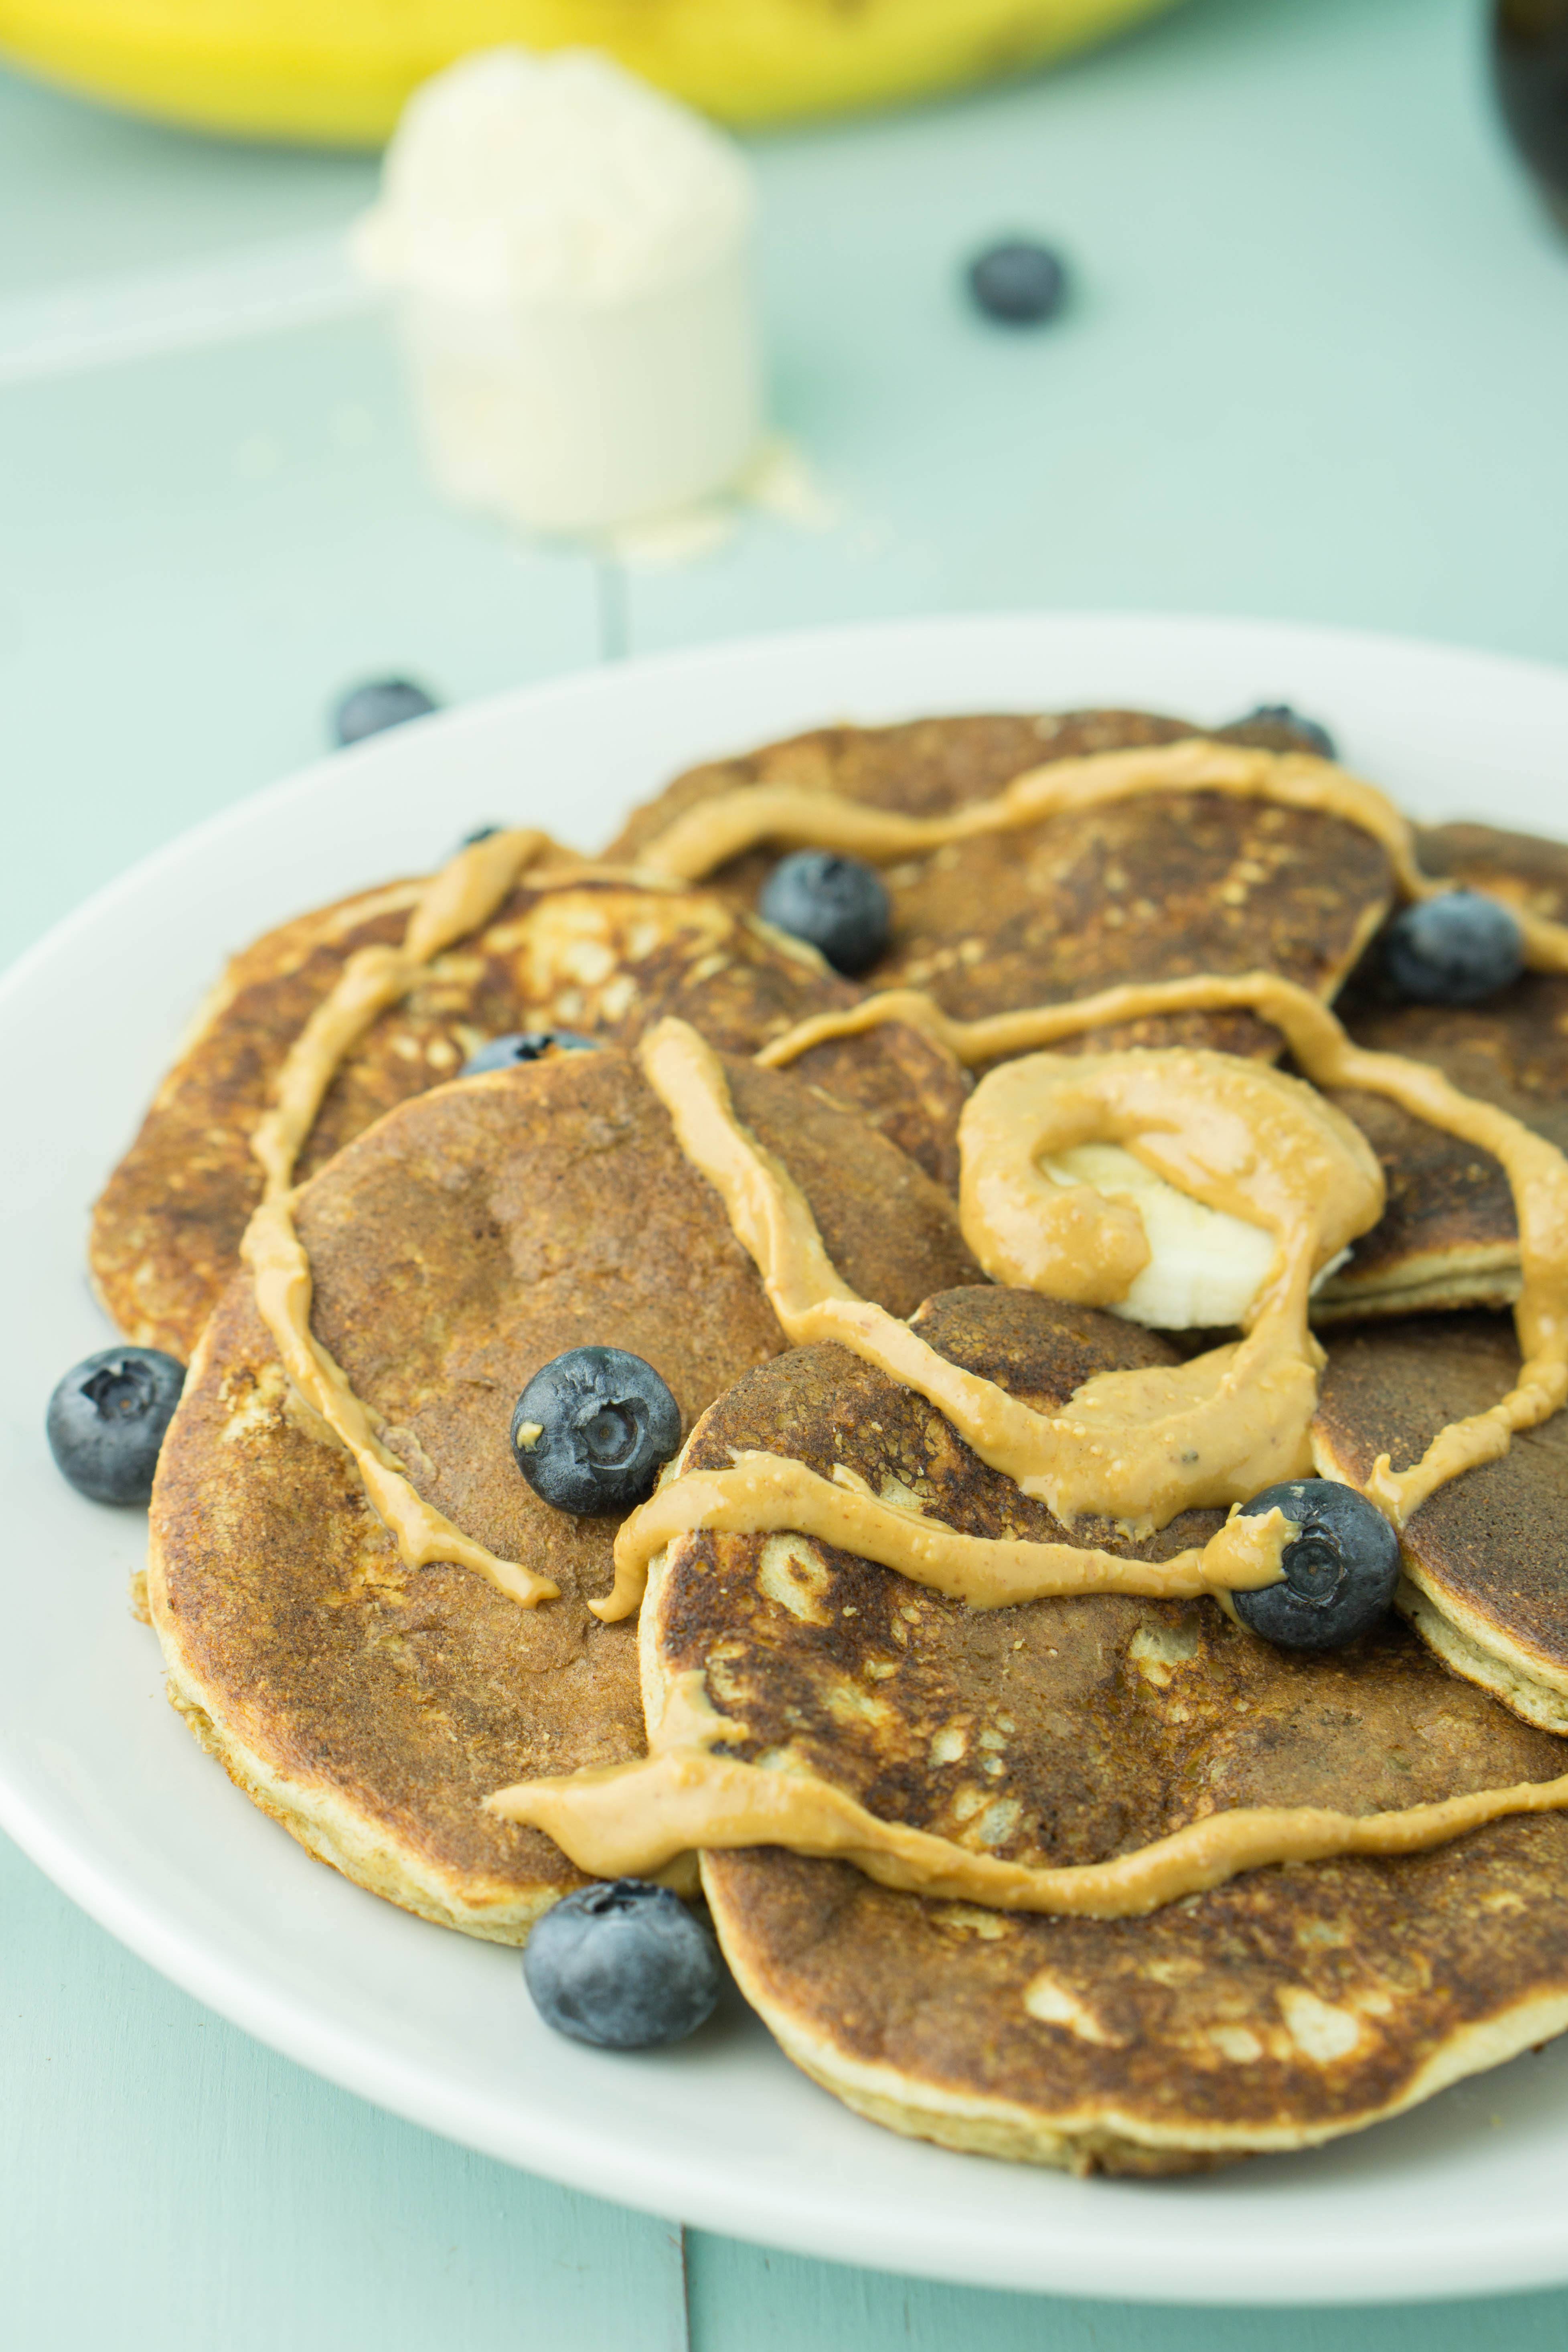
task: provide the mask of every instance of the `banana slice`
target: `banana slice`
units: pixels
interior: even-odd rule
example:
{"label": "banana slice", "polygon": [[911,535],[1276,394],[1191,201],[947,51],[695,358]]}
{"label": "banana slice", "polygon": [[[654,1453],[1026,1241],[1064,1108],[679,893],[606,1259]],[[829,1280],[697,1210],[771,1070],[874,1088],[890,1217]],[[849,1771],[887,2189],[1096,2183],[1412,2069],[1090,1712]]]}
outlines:
{"label": "banana slice", "polygon": [[1156,1329],[1232,1327],[1243,1323],[1270,1270],[1277,1251],[1273,1234],[1183,1192],[1118,1144],[1089,1143],[1047,1157],[1038,1164],[1052,1181],[1063,1186],[1088,1184],[1110,1199],[1132,1206],[1142,1221],[1151,1255],[1124,1297],[1107,1311]]}

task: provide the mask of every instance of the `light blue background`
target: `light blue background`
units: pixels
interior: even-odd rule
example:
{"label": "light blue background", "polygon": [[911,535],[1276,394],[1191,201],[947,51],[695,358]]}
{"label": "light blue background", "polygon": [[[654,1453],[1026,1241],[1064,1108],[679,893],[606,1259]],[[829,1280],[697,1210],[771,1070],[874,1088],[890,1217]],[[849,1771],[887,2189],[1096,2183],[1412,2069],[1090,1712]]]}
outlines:
{"label": "light blue background", "polygon": [[[758,142],[764,303],[776,413],[839,504],[838,525],[816,534],[755,517],[721,553],[684,570],[625,572],[577,552],[527,547],[443,511],[426,488],[382,321],[355,311],[212,340],[214,288],[260,283],[254,251],[335,231],[373,186],[364,161],[236,151],[111,120],[0,78],[0,677],[6,853],[0,865],[0,956],[9,956],[130,858],[320,749],[325,705],[354,677],[406,667],[455,699],[633,651],[803,622],[1018,604],[1225,611],[1366,624],[1568,659],[1568,253],[1510,166],[1489,116],[1472,0],[1193,0],[1167,20],[1051,78],[889,119]],[[104,1937],[12,1850],[0,1845],[0,2323],[10,2341],[49,2347],[406,2352],[459,2333],[491,2344],[723,2352],[878,2352],[970,2344],[1095,2352],[1502,2352],[1564,2342],[1568,2294],[1366,2313],[1179,2313],[946,2289],[764,2252],[603,2207],[451,2147],[327,2087],[207,2015]],[[1071,312],[1040,337],[1005,336],[965,313],[954,272],[974,245],[1015,226],[1059,239],[1077,272]],[[60,337],[47,298],[65,286],[85,331],[129,310],[153,348],[132,362],[27,373]]]}

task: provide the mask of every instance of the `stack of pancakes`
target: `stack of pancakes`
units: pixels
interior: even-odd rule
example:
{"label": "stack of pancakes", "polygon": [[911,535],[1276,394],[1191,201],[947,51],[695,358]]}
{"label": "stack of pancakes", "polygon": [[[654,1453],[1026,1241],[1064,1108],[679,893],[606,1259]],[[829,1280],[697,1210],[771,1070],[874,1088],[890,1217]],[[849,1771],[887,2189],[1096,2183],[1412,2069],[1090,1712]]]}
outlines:
{"label": "stack of pancakes", "polygon": [[[673,818],[720,793],[783,782],[923,816],[986,798],[1044,761],[1181,740],[1191,727],[1142,713],[1094,712],[826,730],[687,774],[634,815],[598,865],[546,856],[477,932],[440,955],[342,1058],[300,1158],[294,1218],[314,1276],[312,1326],[419,1494],[470,1538],[551,1579],[561,1598],[526,1610],[460,1566],[405,1567],[340,1444],[289,1384],[237,1251],[263,1181],[249,1147],[290,1047],[358,949],[398,942],[423,884],[394,882],[286,925],[235,958],[96,1210],[90,1258],[100,1295],[125,1335],[191,1363],[160,1465],[145,1595],[177,1707],[240,1786],[320,1857],[397,1903],[464,1931],[514,1943],[581,1874],[548,1837],[484,1809],[500,1786],[637,1757],[678,1676],[700,1674],[746,1759],[816,1772],[880,1815],[1006,1858],[1064,1864],[1110,1858],[1232,1805],[1313,1805],[1365,1813],[1560,1774],[1568,1724],[1568,1548],[1558,1510],[1568,1438],[1553,1421],[1432,1498],[1406,1530],[1400,1618],[1327,1658],[1276,1652],[1204,1601],[1080,1598],[978,1612],[803,1536],[689,1535],[658,1561],[639,1625],[600,1622],[616,1523],[552,1511],[517,1475],[507,1437],[514,1401],[540,1365],[572,1347],[607,1343],[646,1357],[680,1405],[688,1468],[719,1467],[747,1448],[784,1454],[980,1535],[1028,1535],[1157,1559],[1208,1538],[1220,1515],[1191,1511],[1142,1544],[1101,1520],[1064,1528],[976,1458],[929,1404],[836,1347],[791,1348],[714,1188],[686,1160],[633,1049],[653,1021],[678,1013],[721,1050],[738,1116],[795,1179],[842,1276],[954,1360],[1046,1410],[1099,1372],[1175,1360],[1168,1341],[1104,1314],[985,1285],[958,1228],[956,1125],[971,1079],[930,1034],[898,1022],[819,1045],[781,1072],[749,1058],[798,1022],[864,994],[753,911],[771,857],[749,851],[699,885],[663,881],[637,861]],[[795,2061],[865,2115],[950,2145],[1084,2168],[1168,2172],[1321,2141],[1398,2110],[1568,2026],[1568,1819],[1506,1819],[1423,1856],[1271,1867],[1133,1921],[1029,1918],[886,1890],[847,1865],[769,1849],[703,1856],[701,1887],[740,1984]],[[867,988],[918,987],[960,1019],[1085,996],[1118,982],[1273,970],[1338,1003],[1352,1038],[1427,1062],[1560,1144],[1568,1142],[1568,980],[1532,975],[1476,1010],[1391,1003],[1366,974],[1395,889],[1383,848],[1340,817],[1192,790],[973,836],[887,870],[893,928]],[[1324,1465],[1353,1481],[1510,1385],[1520,1244],[1499,1164],[1376,1097],[1342,1095],[1385,1168],[1388,1209],[1316,1302],[1329,1352],[1316,1438]],[[1459,824],[1421,836],[1423,864],[1558,919],[1568,914],[1568,847]],[[1251,1013],[1189,1013],[1086,1034],[1086,1047],[1187,1044],[1272,1059],[1283,1041]],[[494,1035],[555,1026],[603,1045],[466,1079],[462,1064]]]}

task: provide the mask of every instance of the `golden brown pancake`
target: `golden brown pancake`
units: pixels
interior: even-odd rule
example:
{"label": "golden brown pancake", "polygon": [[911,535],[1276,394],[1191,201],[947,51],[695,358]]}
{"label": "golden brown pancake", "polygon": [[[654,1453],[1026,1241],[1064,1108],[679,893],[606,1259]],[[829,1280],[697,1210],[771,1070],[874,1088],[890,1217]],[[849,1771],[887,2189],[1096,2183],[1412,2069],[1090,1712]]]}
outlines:
{"label": "golden brown pancake", "polygon": [[[1441,1488],[1415,1513],[1401,1538],[1406,1574],[1400,1606],[1454,1672],[1485,1686],[1523,1718],[1561,1735],[1568,1731],[1568,1416],[1560,1413],[1535,1429],[1514,1435],[1508,1454]],[[1384,1451],[1397,1469],[1416,1459],[1445,1423],[1490,1408],[1513,1383],[1521,1359],[1510,1324],[1503,1318],[1475,1315],[1384,1327],[1331,1341],[1313,1443],[1327,1475],[1363,1481]]]}
{"label": "golden brown pancake", "polygon": [[[847,1865],[765,1849],[704,1856],[702,1881],[741,1988],[797,2063],[859,2112],[901,2131],[965,2148],[1083,2169],[1159,2172],[1200,2168],[1250,2151],[1308,2147],[1382,2118],[1568,2024],[1568,1820],[1509,1820],[1414,1860],[1342,1860],[1257,1871],[1143,1917],[1106,1922],[1011,1915],[881,1889]],[[644,1605],[643,1693],[655,1726],[674,1674],[701,1670],[711,1706],[743,1727],[719,1752],[823,1775],[878,1814],[1021,1863],[1074,1864],[1109,1858],[1229,1806],[1317,1804],[1363,1813],[1561,1772],[1561,1748],[1447,1672],[1397,1617],[1362,1644],[1324,1657],[1281,1653],[1227,1620],[1213,1603],[1077,1598],[980,1612],[804,1537],[697,1534],[670,1547]],[[841,1350],[820,1346],[788,1354],[746,1376],[702,1417],[684,1458],[689,1469],[727,1464],[732,1448],[774,1450],[830,1475],[836,1465],[967,1532],[1060,1540],[1066,1530],[972,1454],[929,1403]],[[1165,1342],[1110,1318],[1023,1293],[968,1288],[928,1303],[918,1326],[939,1350],[1047,1410],[1096,1372],[1168,1359]],[[1103,1523],[1080,1521],[1073,1539],[1159,1558],[1213,1531],[1218,1514],[1190,1513],[1140,1548]]]}
{"label": "golden brown pancake", "polygon": [[[1518,1231],[1509,1183],[1494,1158],[1376,1097],[1342,1093],[1337,1097],[1378,1150],[1388,1181],[1388,1208],[1377,1227],[1354,1247],[1350,1264],[1326,1285],[1317,1303],[1316,1318],[1324,1323],[1436,1310],[1507,1307],[1520,1295]],[[1476,1007],[1448,1007],[1392,1002],[1374,983],[1352,982],[1337,1009],[1360,1045],[1435,1065],[1466,1093],[1498,1106],[1562,1149],[1568,1148],[1568,976],[1528,972],[1516,984]],[[1474,824],[1458,824],[1424,831],[1417,845],[1423,866],[1556,920],[1568,912],[1568,845]]]}
{"label": "golden brown pancake", "polygon": [[[1015,777],[1048,758],[1079,757],[1131,746],[1176,740],[1194,731],[1187,722],[1150,714],[1116,710],[1085,710],[1057,714],[985,714],[930,718],[881,727],[829,726],[687,771],[631,814],[605,855],[611,861],[635,865],[642,850],[679,816],[706,799],[754,784],[829,792],[886,810],[927,817],[997,794]],[[725,867],[719,883],[750,906],[774,858],[758,850]]]}
{"label": "golden brown pancake", "polygon": [[[1360,830],[1331,816],[1194,793],[1116,804],[946,846],[884,871],[893,908],[889,950],[867,977],[871,986],[924,988],[950,1013],[965,1018],[1085,995],[1118,982],[1267,968],[1331,998],[1390,904],[1391,880],[1383,851]],[[716,793],[754,784],[797,785],[923,816],[995,793],[1023,770],[1056,759],[1178,740],[1194,731],[1188,723],[1147,714],[1095,710],[1043,718],[956,717],[883,729],[831,728],[689,772],[631,817],[607,855],[634,860],[675,817]],[[1280,1049],[1278,1034],[1247,1013],[1169,1016],[1088,1034],[1082,1050],[1186,1043],[1270,1056]],[[752,906],[774,856],[756,850],[720,869],[713,886]]]}
{"label": "golden brown pancake", "polygon": [[[723,1050],[748,1054],[802,1018],[853,1003],[862,992],[828,971],[814,951],[760,925],[710,892],[582,875],[523,882],[480,934],[437,959],[412,995],[381,1017],[341,1068],[300,1161],[306,1176],[393,1106],[453,1076],[480,1043],[500,1034],[554,1025],[627,1043],[660,1014],[679,1013]],[[261,1181],[249,1142],[289,1047],[357,948],[397,943],[423,884],[405,881],[303,917],[269,934],[236,959],[95,1209],[89,1260],[101,1298],[127,1337],[186,1359],[229,1275]],[[914,1030],[898,1024],[817,1047],[796,1066],[799,1076],[858,1110],[942,1181],[956,1178],[955,1127],[967,1083],[945,1051]]]}
{"label": "golden brown pancake", "polygon": [[[759,1280],[710,1184],[689,1168],[633,1055],[608,1049],[447,1087],[402,1106],[349,1145],[302,1192],[296,1221],[313,1264],[315,1334],[342,1365],[419,1492],[470,1537],[558,1581],[562,1597],[527,1611],[455,1565],[408,1570],[365,1500],[353,1462],[291,1397],[245,1274],[232,1279],[202,1341],[161,1458],[153,1507],[148,1596],[175,1704],[240,1786],[317,1854],[371,1889],[429,1917],[501,1941],[520,1941],[547,1902],[581,1879],[549,1840],[482,1811],[479,1800],[501,1782],[640,1753],[642,1734],[633,1628],[598,1623],[584,1603],[611,1584],[614,1518],[578,1518],[541,1503],[513,1465],[508,1432],[515,1398],[540,1365],[576,1345],[612,1344],[645,1356],[671,1387],[687,1425],[731,1381],[785,1346]],[[742,1115],[800,1182],[847,1278],[901,1315],[932,1289],[974,1273],[946,1195],[867,1124],[792,1077],[733,1063],[728,1076]]]}

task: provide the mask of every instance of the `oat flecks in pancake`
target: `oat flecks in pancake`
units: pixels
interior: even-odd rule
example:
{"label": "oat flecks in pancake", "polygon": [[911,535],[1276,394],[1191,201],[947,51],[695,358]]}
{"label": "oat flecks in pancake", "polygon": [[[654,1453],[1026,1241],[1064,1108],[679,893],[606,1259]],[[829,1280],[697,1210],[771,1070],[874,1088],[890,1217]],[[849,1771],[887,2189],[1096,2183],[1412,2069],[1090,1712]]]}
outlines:
{"label": "oat flecks in pancake", "polygon": [[[1342,1861],[1258,1872],[1140,1920],[1103,1923],[1009,1916],[879,1889],[847,1866],[767,1852],[708,1856],[703,1878],[742,1986],[796,2061],[859,2110],[908,2133],[1043,2162],[1146,2172],[1195,2168],[1253,2149],[1300,2147],[1357,2127],[1568,2023],[1568,1822],[1554,1817],[1499,1824],[1431,1855],[1392,1863]],[[1446,1671],[1398,1620],[1371,1642],[1328,1658],[1291,1657],[1250,1636],[1210,1605],[1090,1598],[978,1612],[799,1537],[692,1537],[674,1548],[644,1604],[643,1678],[651,1721],[676,1672],[703,1667],[712,1705],[744,1727],[731,1750],[784,1770],[796,1756],[879,1812],[1015,1860],[1074,1863],[1127,1851],[1218,1808],[1273,1803],[1383,1810],[1560,1771],[1559,1747]],[[927,1404],[832,1349],[807,1349],[750,1374],[710,1410],[688,1452],[691,1468],[728,1459],[731,1446],[772,1447],[827,1471],[838,1460],[877,1491],[976,1533],[1058,1538],[1048,1514],[975,1461]],[[1046,1407],[1098,1370],[1164,1355],[1163,1342],[1105,1317],[1015,1293],[967,1289],[931,1303],[920,1327],[942,1350]],[[1190,1514],[1147,1549],[1202,1538],[1218,1515]],[[1077,1539],[1128,1549],[1114,1530],[1084,1521]]]}
{"label": "oat flecks in pancake", "polygon": [[[953,845],[886,870],[894,917],[888,952],[870,977],[874,985],[926,988],[948,1012],[965,1018],[1088,993],[1119,982],[1268,968],[1331,996],[1389,902],[1390,878],[1381,849],[1338,819],[1193,793],[1170,802],[1143,800]],[[1045,719],[955,718],[881,729],[829,729],[689,772],[631,819],[610,854],[633,857],[670,821],[715,793],[759,783],[817,789],[913,814],[931,814],[996,793],[1017,774],[1044,761],[1178,740],[1194,731],[1187,722],[1137,713],[1093,710]],[[1086,1050],[1183,1042],[1268,1055],[1279,1049],[1277,1035],[1247,1013],[1190,1015],[1110,1029],[1082,1041]],[[727,894],[751,906],[773,860],[760,850],[732,861],[713,880]]]}
{"label": "oat flecks in pancake", "polygon": [[[519,886],[483,933],[439,958],[413,994],[378,1021],[334,1080],[300,1162],[305,1176],[394,1106],[453,1076],[482,1039],[514,1030],[558,1025],[626,1043],[667,1013],[690,1019],[721,1049],[747,1055],[806,1015],[851,1004],[862,992],[704,889],[648,889],[609,877],[552,885],[543,878]],[[289,924],[239,957],[207,1025],[166,1079],[135,1143],[110,1180],[95,1214],[90,1260],[103,1301],[129,1337],[186,1357],[235,1264],[238,1243],[261,1186],[249,1139],[289,1047],[355,948],[398,940],[420,885],[404,884]],[[955,1128],[967,1081],[931,1040],[897,1024],[861,1038],[836,1041],[802,1058],[797,1075],[858,1109],[942,1181],[956,1181]]]}
{"label": "oat flecks in pancake", "polygon": [[[1455,1671],[1493,1691],[1516,1713],[1557,1733],[1568,1732],[1568,1419],[1560,1414],[1538,1428],[1516,1435],[1507,1455],[1438,1490],[1412,1518],[1402,1539],[1409,1584],[1404,1601],[1415,1622]],[[1518,1374],[1519,1352],[1510,1324],[1500,1318],[1474,1316],[1386,1326],[1331,1341],[1314,1438],[1331,1472],[1360,1481],[1384,1451],[1399,1465],[1414,1458],[1444,1423],[1492,1406]]]}
{"label": "oat flecks in pancake", "polygon": [[[642,1748],[633,1632],[595,1621],[585,1600],[609,1588],[616,1519],[579,1518],[542,1504],[515,1469],[507,1435],[514,1400],[540,1365],[570,1347],[608,1342],[646,1356],[673,1390],[688,1427],[716,1393],[785,1344],[753,1266],[734,1240],[717,1194],[679,1154],[668,1117],[631,1055],[611,1049],[447,1088],[405,1105],[346,1149],[302,1193],[297,1218],[316,1276],[315,1331],[342,1365],[418,1490],[470,1535],[558,1581],[562,1599],[524,1611],[460,1568],[407,1570],[364,1501],[352,1462],[291,1400],[243,1276],[226,1293],[163,1451],[153,1506],[151,1601],[176,1704],[243,1787],[313,1850],[377,1893],[469,1932],[520,1941],[538,1909],[577,1877],[550,1842],[481,1811],[483,1794],[521,1776],[624,1759]],[[900,1314],[935,1287],[975,1275],[946,1196],[873,1130],[789,1077],[738,1064],[729,1073],[741,1112],[793,1171],[849,1279]]]}
{"label": "oat flecks in pancake", "polygon": [[[1385,1166],[1390,1196],[1384,1219],[1355,1246],[1351,1264],[1326,1286],[1318,1305],[1321,1321],[1512,1304],[1520,1286],[1518,1234],[1510,1192],[1500,1165],[1485,1152],[1370,1097],[1343,1095],[1336,1097],[1369,1136]],[[1513,986],[1478,1006],[1461,1008],[1394,1003],[1357,981],[1341,1000],[1340,1013],[1356,1044],[1435,1065],[1464,1091],[1507,1111],[1561,1149],[1568,1147],[1568,978],[1528,972]],[[1507,898],[1533,913],[1560,921],[1568,908],[1568,845],[1474,824],[1453,824],[1423,832],[1417,845],[1423,867]]]}

